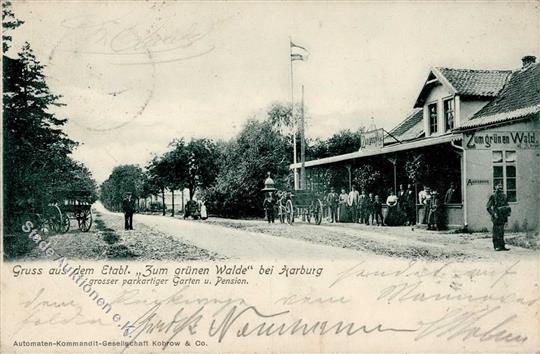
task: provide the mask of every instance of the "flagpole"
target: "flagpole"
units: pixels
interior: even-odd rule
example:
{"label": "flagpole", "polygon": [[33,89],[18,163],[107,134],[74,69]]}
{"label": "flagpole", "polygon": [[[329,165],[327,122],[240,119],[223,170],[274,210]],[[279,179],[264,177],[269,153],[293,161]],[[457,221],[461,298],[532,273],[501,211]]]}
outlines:
{"label": "flagpole", "polygon": [[300,187],[303,191],[306,187],[305,164],[305,131],[304,108],[304,86],[302,83],[302,92],[301,115],[301,125],[300,129],[301,149],[301,159],[300,182]]}
{"label": "flagpole", "polygon": [[[294,88],[293,71],[292,48],[292,40],[289,36],[290,43],[289,47],[290,49],[290,53],[289,57],[290,61],[291,85],[291,116],[293,127],[293,164],[297,164],[297,151],[296,134],[297,126],[296,121],[294,115]],[[298,170],[295,166],[293,170],[294,176],[294,189],[297,190],[299,189],[298,182]]]}

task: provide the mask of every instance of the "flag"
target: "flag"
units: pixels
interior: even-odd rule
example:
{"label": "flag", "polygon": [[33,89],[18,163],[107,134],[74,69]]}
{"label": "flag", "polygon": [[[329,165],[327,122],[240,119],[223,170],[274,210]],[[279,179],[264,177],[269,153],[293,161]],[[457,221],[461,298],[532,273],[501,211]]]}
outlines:
{"label": "flag", "polygon": [[307,49],[301,46],[297,45],[291,41],[290,40],[290,45],[291,49],[294,48],[298,48],[303,50],[307,52]]}
{"label": "flag", "polygon": [[305,61],[305,58],[306,59],[304,55],[298,54],[291,54],[291,61],[292,61],[298,60]]}

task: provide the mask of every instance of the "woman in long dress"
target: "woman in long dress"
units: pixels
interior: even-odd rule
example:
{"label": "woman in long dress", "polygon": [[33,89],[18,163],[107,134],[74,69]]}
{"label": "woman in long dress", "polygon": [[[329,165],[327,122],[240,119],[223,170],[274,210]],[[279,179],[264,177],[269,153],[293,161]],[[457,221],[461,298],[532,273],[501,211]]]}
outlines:
{"label": "woman in long dress", "polygon": [[338,218],[338,222],[348,222],[349,220],[349,215],[347,201],[348,203],[348,194],[344,188],[343,188],[340,195],[339,196]]}
{"label": "woman in long dress", "polygon": [[201,200],[200,209],[201,218],[202,220],[206,220],[208,217],[206,205],[204,200]]}
{"label": "woman in long dress", "polygon": [[385,225],[392,226],[396,226],[400,224],[400,217],[398,207],[398,198],[394,192],[390,191],[386,201],[387,207],[387,214],[384,221]]}

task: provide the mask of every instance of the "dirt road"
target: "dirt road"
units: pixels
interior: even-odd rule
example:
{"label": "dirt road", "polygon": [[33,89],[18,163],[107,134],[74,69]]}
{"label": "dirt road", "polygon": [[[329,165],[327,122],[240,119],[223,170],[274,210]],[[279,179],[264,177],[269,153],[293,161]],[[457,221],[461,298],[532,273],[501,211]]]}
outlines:
{"label": "dirt road", "polygon": [[[438,260],[451,259],[455,260],[508,259],[538,258],[538,251],[510,245],[511,252],[494,252],[489,234],[472,234],[440,233],[406,227],[380,227],[355,224],[332,224],[324,223],[320,226],[298,222],[292,226],[285,224],[269,224],[261,220],[236,220],[213,218],[204,221],[184,220],[167,216],[135,214],[135,224],[142,224],[149,228],[171,236],[180,241],[231,259],[353,259],[370,255],[389,257],[400,257],[410,259]],[[100,205],[96,207],[105,215],[121,217],[121,215],[108,212]]]}
{"label": "dirt road", "polygon": [[[138,228],[140,224],[171,236],[182,242],[218,254],[230,259],[256,260],[311,259],[353,259],[361,257],[364,253],[357,250],[340,248],[299,240],[285,238],[212,224],[155,215],[147,215],[135,214],[134,219],[134,229]],[[114,216],[122,219],[122,214],[108,212],[101,204],[96,203],[96,210],[105,216]]]}
{"label": "dirt road", "polygon": [[[95,221],[91,231],[87,233],[74,230],[66,234],[56,234],[47,238],[53,248],[59,253],[75,259],[96,259],[173,260],[177,261],[238,259],[247,260],[347,260],[373,257],[433,260],[505,260],[538,259],[540,253],[536,250],[516,246],[516,242],[510,246],[511,252],[493,252],[490,233],[464,234],[431,232],[424,229],[404,227],[382,227],[353,224],[328,224],[316,225],[303,223],[287,224],[269,224],[262,220],[236,220],[212,218],[205,221],[185,220],[168,216],[135,214],[133,231],[123,231],[123,214],[109,212],[99,202],[94,205]],[[31,252],[17,258],[37,259],[42,257],[41,253],[31,247]],[[537,243],[538,236],[533,235],[530,242]],[[515,239],[515,235],[509,235],[509,240]]]}

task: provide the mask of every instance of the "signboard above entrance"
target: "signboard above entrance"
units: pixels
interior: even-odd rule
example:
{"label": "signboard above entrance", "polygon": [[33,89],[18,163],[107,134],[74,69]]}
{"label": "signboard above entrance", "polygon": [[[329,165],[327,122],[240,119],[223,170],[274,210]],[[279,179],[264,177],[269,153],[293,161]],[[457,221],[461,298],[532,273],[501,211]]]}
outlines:
{"label": "signboard above entrance", "polygon": [[361,134],[361,139],[360,150],[367,150],[371,149],[382,148],[384,144],[384,130],[381,128],[365,132]]}
{"label": "signboard above entrance", "polygon": [[539,144],[538,135],[539,132],[531,131],[498,131],[494,132],[478,132],[466,133],[464,137],[467,149],[483,149],[504,148],[506,147],[524,149],[531,149],[538,148]]}

